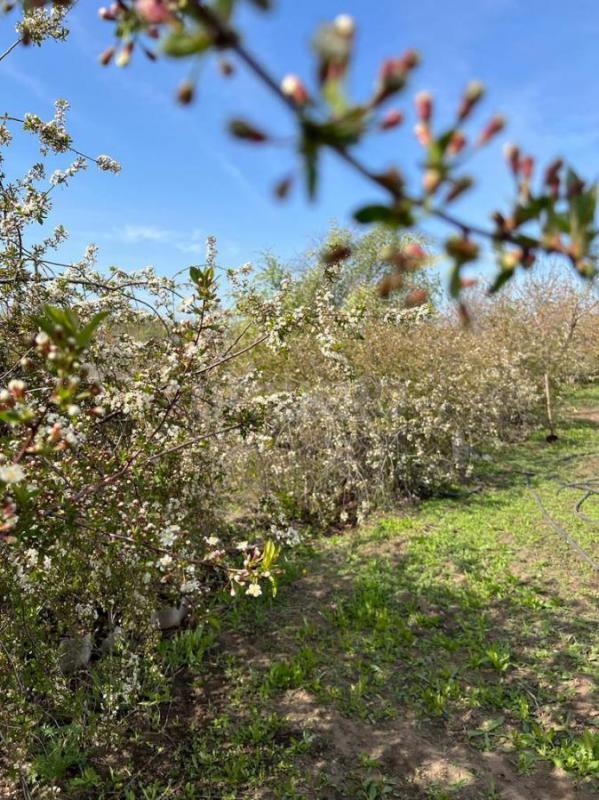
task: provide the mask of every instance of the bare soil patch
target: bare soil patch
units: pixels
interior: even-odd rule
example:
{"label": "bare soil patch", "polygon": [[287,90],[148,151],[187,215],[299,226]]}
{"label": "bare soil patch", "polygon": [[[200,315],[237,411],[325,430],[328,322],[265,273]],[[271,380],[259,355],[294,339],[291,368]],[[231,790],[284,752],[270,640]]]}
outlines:
{"label": "bare soil patch", "polygon": [[[333,774],[342,775],[365,754],[380,763],[386,776],[395,781],[413,798],[424,798],[431,785],[461,787],[460,798],[474,798],[484,791],[495,790],[502,800],[593,800],[597,794],[581,786],[577,787],[563,770],[543,765],[531,776],[520,775],[508,753],[482,753],[460,744],[438,732],[434,733],[411,719],[396,720],[381,726],[367,724],[359,720],[346,718],[330,707],[323,707],[303,689],[288,691],[278,705],[278,710],[295,726],[318,737],[323,753],[323,758],[311,764],[310,768],[318,771],[325,768]],[[343,797],[338,793],[324,797]]]}

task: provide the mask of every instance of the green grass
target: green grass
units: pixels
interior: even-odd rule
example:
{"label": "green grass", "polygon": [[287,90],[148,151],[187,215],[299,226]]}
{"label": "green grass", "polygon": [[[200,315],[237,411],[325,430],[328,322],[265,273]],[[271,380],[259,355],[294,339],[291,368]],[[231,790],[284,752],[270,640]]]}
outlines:
{"label": "green grass", "polygon": [[[581,491],[559,490],[561,481],[580,480],[599,472],[599,424],[572,416],[555,444],[548,445],[541,434],[480,464],[474,488],[449,499],[432,500],[404,513],[381,517],[360,530],[317,541],[297,553],[276,599],[264,597],[252,604],[240,603],[223,616],[221,631],[188,632],[164,645],[164,656],[174,671],[183,671],[190,692],[176,724],[162,730],[173,738],[172,751],[153,783],[138,765],[99,796],[137,798],[349,798],[500,798],[501,782],[483,773],[484,753],[498,752],[524,781],[544,764],[563,768],[570,779],[599,789],[599,638],[596,577],[543,518],[523,472],[551,515],[595,558],[599,558],[598,531],[575,516],[572,508]],[[420,771],[416,745],[413,765],[399,769],[385,740],[413,730],[416,743],[425,741],[442,753],[459,752],[467,777],[440,779]],[[599,391],[588,387],[575,398],[579,407],[599,406]],[[288,716],[300,697],[309,704],[309,712]]]}

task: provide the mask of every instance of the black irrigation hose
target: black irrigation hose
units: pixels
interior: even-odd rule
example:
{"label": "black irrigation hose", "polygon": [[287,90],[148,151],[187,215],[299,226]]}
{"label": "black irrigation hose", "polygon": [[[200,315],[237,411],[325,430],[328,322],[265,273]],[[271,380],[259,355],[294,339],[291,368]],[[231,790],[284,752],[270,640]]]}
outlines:
{"label": "black irrigation hose", "polygon": [[[545,520],[593,570],[599,573],[599,563],[593,559],[571,535],[557,522],[550,516],[537,491],[533,488],[531,480],[531,473],[524,473],[529,491],[530,491]],[[591,496],[599,492],[589,488],[589,483],[594,483],[597,481],[590,481],[585,484],[574,483],[572,484],[564,484],[561,488],[579,488],[586,490],[586,494],[576,505],[576,513],[583,519],[593,524],[599,524],[599,522],[580,514],[580,509],[583,503]]]}
{"label": "black irrigation hose", "polygon": [[592,490],[588,490],[580,500],[576,503],[575,508],[575,512],[578,517],[589,524],[594,525],[599,525],[599,520],[591,517],[583,513],[581,509],[584,503],[591,497],[598,494],[599,492]]}

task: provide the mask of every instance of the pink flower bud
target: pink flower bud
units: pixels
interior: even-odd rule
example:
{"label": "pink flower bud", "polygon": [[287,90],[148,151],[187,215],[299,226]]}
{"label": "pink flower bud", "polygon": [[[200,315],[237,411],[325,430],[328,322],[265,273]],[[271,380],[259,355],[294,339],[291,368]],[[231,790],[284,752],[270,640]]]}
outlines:
{"label": "pink flower bud", "polygon": [[523,176],[525,180],[531,180],[534,168],[534,158],[531,156],[527,156],[522,159],[521,166],[521,171]]}
{"label": "pink flower bud", "polygon": [[412,308],[417,307],[422,305],[428,301],[429,297],[428,290],[421,288],[419,289],[414,289],[408,293],[405,299],[404,303],[407,308]]}
{"label": "pink flower bud", "polygon": [[16,400],[20,400],[24,399],[25,395],[26,387],[25,383],[21,380],[17,379],[12,379],[8,384],[8,390],[11,396]]}
{"label": "pink flower bud", "polygon": [[340,14],[334,19],[333,25],[336,32],[341,36],[346,38],[350,38],[354,35],[356,27],[355,20],[349,14]]}
{"label": "pink flower bud", "polygon": [[386,275],[380,282],[378,286],[378,293],[382,298],[386,298],[394,291],[403,287],[404,279],[402,275],[398,273],[395,273],[390,275]]}
{"label": "pink flower bud", "polygon": [[417,67],[420,63],[420,54],[415,50],[409,49],[399,58],[399,63],[404,71],[408,72]]}
{"label": "pink flower bud", "polygon": [[506,222],[505,218],[499,211],[495,211],[491,216],[491,218],[499,230],[504,231],[506,228]]}
{"label": "pink flower bud", "polygon": [[352,255],[352,250],[351,246],[344,244],[339,244],[326,249],[321,254],[321,258],[325,265],[332,265],[348,259]]}
{"label": "pink flower bud", "polygon": [[504,146],[504,155],[514,175],[518,174],[520,167],[520,151],[517,145],[509,143]]}
{"label": "pink flower bud", "polygon": [[14,399],[11,395],[9,391],[5,389],[0,390],[0,410],[4,410],[6,408],[14,406]]}
{"label": "pink flower bud", "polygon": [[479,145],[483,145],[487,143],[496,135],[504,129],[506,123],[505,118],[499,115],[497,115],[491,118],[491,119],[483,129],[479,137],[478,142]]}
{"label": "pink flower bud", "polygon": [[426,193],[430,194],[434,193],[441,183],[443,178],[441,173],[438,169],[432,168],[426,170],[423,177],[423,187]]}
{"label": "pink flower bud", "polygon": [[299,107],[304,105],[309,101],[309,96],[304,84],[300,78],[296,75],[290,74],[285,76],[281,82],[281,90],[286,96],[291,98]]}
{"label": "pink flower bud", "polygon": [[146,22],[152,24],[160,24],[168,22],[172,19],[172,15],[169,9],[166,0],[136,0],[135,5],[135,9],[139,16]]}
{"label": "pink flower bud", "polygon": [[427,147],[432,143],[432,134],[429,126],[425,123],[418,123],[414,128],[414,132],[417,139],[422,146]]}
{"label": "pink flower bud", "polygon": [[452,135],[448,145],[447,150],[448,154],[452,156],[458,155],[465,147],[467,142],[466,138],[463,132],[457,129]]}
{"label": "pink flower bud", "polygon": [[406,258],[414,260],[421,261],[427,257],[427,255],[421,245],[416,242],[410,242],[402,249],[402,253]]}
{"label": "pink flower bud", "polygon": [[381,130],[385,131],[396,127],[402,123],[404,119],[402,111],[398,109],[392,109],[386,113],[381,121],[380,126]]}
{"label": "pink flower bud", "polygon": [[48,436],[48,441],[55,444],[61,440],[62,436],[62,428],[60,422],[55,422],[49,431]]}
{"label": "pink flower bud", "polygon": [[106,49],[99,57],[100,65],[106,66],[110,63],[114,55],[116,48],[112,46]]}
{"label": "pink flower bud", "polygon": [[342,61],[332,61],[326,64],[326,68],[322,77],[321,82],[334,81],[342,80],[347,72],[348,63],[347,59]]}
{"label": "pink flower bud", "polygon": [[230,121],[229,126],[229,130],[234,137],[256,143],[262,143],[268,140],[268,135],[244,120],[236,118]]}
{"label": "pink flower bud", "polygon": [[456,181],[450,189],[445,198],[445,202],[448,203],[453,201],[466,191],[472,188],[473,182],[472,178],[466,176]]}
{"label": "pink flower bud", "polygon": [[228,77],[232,76],[235,72],[235,68],[232,62],[225,58],[220,58],[218,64],[218,68],[220,72],[224,77]]}
{"label": "pink flower bud", "polygon": [[293,185],[293,176],[286,176],[279,180],[276,184],[274,188],[274,192],[277,199],[281,200],[285,200],[288,196],[291,189]]}
{"label": "pink flower bud", "polygon": [[378,183],[383,186],[395,195],[397,196],[401,195],[404,184],[404,180],[401,174],[395,168],[391,167],[384,172],[375,174],[375,177]]}
{"label": "pink flower bud", "polygon": [[195,94],[195,85],[192,81],[184,80],[179,86],[177,92],[177,99],[180,104],[185,105],[189,105],[193,101]]}
{"label": "pink flower bud", "polygon": [[127,66],[130,62],[134,47],[134,43],[132,41],[126,43],[121,50],[118,55],[115,62],[118,67],[123,67]]}
{"label": "pink flower bud", "polygon": [[460,278],[460,284],[461,288],[466,289],[475,287],[478,283],[478,278]]}
{"label": "pink flower bud", "polygon": [[112,9],[105,7],[100,7],[98,10],[98,16],[103,20],[108,21],[112,21],[116,19],[116,15],[114,13]]}
{"label": "pink flower bud", "polygon": [[422,91],[416,95],[415,100],[416,110],[420,121],[426,123],[430,121],[432,115],[433,105],[432,95],[427,91]]}
{"label": "pink flower bud", "polygon": [[393,94],[401,90],[405,84],[408,71],[404,62],[402,59],[395,58],[391,59],[387,59],[382,63],[379,76],[379,81],[374,100],[374,104],[380,103]]}
{"label": "pink flower bud", "polygon": [[381,261],[392,264],[398,272],[402,273],[418,270],[421,266],[423,261],[427,256],[422,247],[416,242],[410,242],[409,244],[401,248],[391,245],[384,247],[379,254]]}
{"label": "pink flower bud", "polygon": [[563,165],[563,161],[561,158],[557,158],[547,166],[545,173],[545,183],[550,186],[557,182],[559,186],[559,176],[558,174],[561,169]]}
{"label": "pink flower bud", "polygon": [[385,59],[381,66],[380,73],[380,77],[383,82],[385,82],[398,76],[399,74],[402,78],[404,70],[401,65],[400,60],[395,58],[396,59]]}
{"label": "pink flower bud", "polygon": [[561,181],[559,175],[554,175],[556,176],[549,181],[546,182],[551,192],[552,198],[556,199],[559,197]]}
{"label": "pink flower bud", "polygon": [[462,264],[477,259],[479,252],[479,248],[476,242],[465,236],[451,236],[446,242],[446,252],[458,262]]}
{"label": "pink flower bud", "polygon": [[479,81],[471,81],[467,86],[461,101],[458,111],[458,119],[462,121],[468,117],[474,107],[480,100],[483,97],[485,90],[484,84]]}

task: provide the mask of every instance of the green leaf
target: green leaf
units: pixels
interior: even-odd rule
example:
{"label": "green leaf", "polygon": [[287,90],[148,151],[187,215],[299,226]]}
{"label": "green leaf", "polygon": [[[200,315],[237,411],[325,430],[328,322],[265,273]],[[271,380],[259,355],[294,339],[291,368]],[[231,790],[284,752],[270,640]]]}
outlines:
{"label": "green leaf", "polygon": [[515,270],[502,270],[497,276],[494,282],[490,288],[488,293],[492,294],[496,293],[500,289],[513,277]]}
{"label": "green leaf", "polygon": [[278,554],[278,549],[275,544],[271,540],[267,540],[264,547],[264,551],[263,555],[262,564],[264,570],[269,570],[273,562]]}
{"label": "green leaf", "polygon": [[319,150],[318,145],[314,142],[309,140],[304,142],[302,149],[303,154],[307,189],[309,199],[313,200],[316,196],[318,181],[318,172]]}
{"label": "green leaf", "polygon": [[78,343],[80,347],[85,348],[88,346],[96,330],[104,319],[109,315],[109,311],[103,311],[96,314],[86,325],[81,328],[76,337]]}
{"label": "green leaf", "polygon": [[13,426],[22,423],[22,415],[18,412],[10,409],[8,410],[0,411],[0,421],[4,422],[9,425]]}
{"label": "green leaf", "polygon": [[380,204],[372,204],[361,207],[354,214],[354,219],[363,224],[381,222],[385,223],[391,221],[393,217],[392,209],[387,206]]}
{"label": "green leaf", "polygon": [[405,204],[398,204],[394,206],[388,206],[381,204],[371,204],[362,207],[354,213],[354,219],[358,222],[365,224],[380,223],[393,228],[403,227],[407,227],[413,224],[413,218],[410,206]]}
{"label": "green leaf", "polygon": [[24,507],[28,505],[31,495],[25,483],[19,484],[13,484],[11,487],[12,492],[20,507]]}
{"label": "green leaf", "polygon": [[462,262],[455,260],[450,273],[449,290],[451,298],[455,298],[459,296],[461,289],[461,272]]}
{"label": "green leaf", "polygon": [[323,83],[321,90],[322,95],[332,112],[336,115],[341,115],[347,110],[348,104],[346,96],[343,90],[343,85],[341,81],[337,80],[328,80]]}
{"label": "green leaf", "polygon": [[516,207],[514,215],[515,219],[518,224],[523,224],[533,219],[537,219],[544,210],[549,210],[552,205],[552,199],[547,196],[541,196],[532,199],[524,205],[520,205]]}
{"label": "green leaf", "polygon": [[349,110],[341,117],[330,122],[325,123],[321,125],[314,125],[312,135],[318,142],[333,147],[346,147],[358,143],[365,129],[366,109],[359,106]]}
{"label": "green leaf", "polygon": [[167,36],[162,46],[164,52],[171,57],[179,58],[201,53],[208,49],[212,45],[212,40],[206,31],[200,30],[191,33],[185,30],[181,31],[173,31]]}
{"label": "green leaf", "polygon": [[438,168],[443,166],[443,157],[455,131],[455,128],[451,128],[439,137],[431,142],[428,148],[428,153],[427,166]]}
{"label": "green leaf", "polygon": [[571,195],[576,192],[583,184],[583,182],[576,172],[570,167],[568,167],[566,175],[566,185],[567,193]]}
{"label": "green leaf", "polygon": [[571,208],[575,215],[577,221],[580,226],[585,228],[594,221],[596,209],[596,188],[594,185],[591,189],[579,195],[574,196],[571,201]]}
{"label": "green leaf", "polygon": [[54,326],[60,325],[66,333],[73,334],[77,327],[77,320],[71,311],[67,309],[63,309],[47,305],[44,308],[44,314]]}
{"label": "green leaf", "polygon": [[521,234],[514,234],[513,237],[513,242],[518,245],[524,249],[535,249],[538,245],[538,241],[532,237]]}
{"label": "green leaf", "polygon": [[214,7],[218,14],[220,18],[228,22],[234,10],[236,0],[216,0]]}

